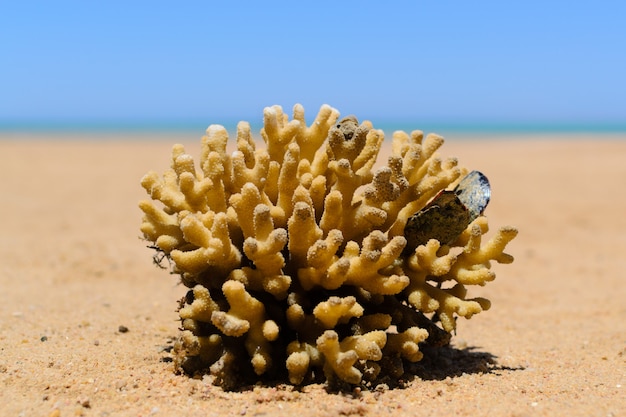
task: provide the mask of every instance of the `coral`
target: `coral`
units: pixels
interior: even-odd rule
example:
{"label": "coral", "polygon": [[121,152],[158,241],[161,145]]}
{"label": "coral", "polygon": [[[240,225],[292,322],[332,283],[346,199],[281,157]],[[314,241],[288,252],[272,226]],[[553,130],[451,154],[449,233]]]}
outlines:
{"label": "coral", "polygon": [[234,151],[227,153],[228,133],[221,125],[210,125],[202,139],[201,154],[197,165],[180,144],[173,146],[171,168],[162,175],[150,171],[140,182],[151,198],[138,204],[144,213],[141,231],[154,249],[171,261],[172,269],[190,291],[180,302],[181,334],[174,348],[176,368],[189,373],[210,372],[217,383],[229,389],[262,378],[286,379],[294,385],[319,380],[369,385],[384,377],[398,378],[404,372],[402,363],[422,360],[421,344],[437,346],[448,344],[458,317],[469,318],[491,306],[486,298],[467,296],[473,286],[482,286],[495,278],[490,262],[509,263],[514,259],[503,250],[518,232],[512,227],[502,227],[485,243],[483,237],[488,231],[487,219],[482,213],[491,195],[486,176],[461,168],[455,158],[442,159],[438,152],[444,138],[431,134],[394,132],[386,165],[374,168],[384,139],[383,132],[351,115],[340,120],[338,111],[324,104],[310,127],[305,122],[303,107],[295,105],[291,121],[279,105],[264,109],[263,144],[254,140],[248,123],[238,123]]}

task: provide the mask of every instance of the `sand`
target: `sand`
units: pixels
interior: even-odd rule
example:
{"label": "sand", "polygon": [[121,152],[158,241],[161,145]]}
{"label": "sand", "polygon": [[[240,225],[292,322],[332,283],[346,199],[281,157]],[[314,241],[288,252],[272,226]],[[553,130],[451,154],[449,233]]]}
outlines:
{"label": "sand", "polygon": [[[69,416],[224,415],[375,416],[379,415],[610,416],[626,415],[626,288],[624,280],[626,245],[626,136],[492,137],[486,140],[449,138],[441,153],[458,157],[463,165],[486,172],[492,183],[492,200],[487,212],[492,229],[511,224],[521,231],[507,250],[517,258],[512,265],[494,265],[498,279],[473,293],[491,299],[493,308],[469,320],[460,319],[452,348],[443,350],[407,388],[349,393],[328,393],[322,385],[307,386],[299,391],[283,387],[259,387],[243,392],[227,393],[203,380],[173,374],[168,349],[177,333],[176,301],[186,292],[176,278],[152,265],[152,253],[139,238],[140,213],[136,202],[146,196],[138,181],[150,168],[162,172],[168,165],[171,145],[181,139],[165,134],[153,137],[25,136],[4,134],[0,139],[0,416]],[[189,149],[197,155],[199,138],[185,136]]]}

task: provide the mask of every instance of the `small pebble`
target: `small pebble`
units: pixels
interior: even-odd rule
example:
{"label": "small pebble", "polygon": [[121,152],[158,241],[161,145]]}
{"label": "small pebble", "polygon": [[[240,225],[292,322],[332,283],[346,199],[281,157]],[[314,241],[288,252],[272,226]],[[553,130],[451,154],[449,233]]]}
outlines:
{"label": "small pebble", "polygon": [[127,383],[125,380],[118,380],[117,382],[116,380],[115,386],[116,390],[120,391],[121,390],[126,387]]}
{"label": "small pebble", "polygon": [[122,325],[121,324],[118,328],[118,331],[121,333],[125,333],[129,331],[129,330],[126,326]]}
{"label": "small pebble", "polygon": [[81,397],[76,401],[84,408],[89,408],[91,407],[90,400],[88,397]]}

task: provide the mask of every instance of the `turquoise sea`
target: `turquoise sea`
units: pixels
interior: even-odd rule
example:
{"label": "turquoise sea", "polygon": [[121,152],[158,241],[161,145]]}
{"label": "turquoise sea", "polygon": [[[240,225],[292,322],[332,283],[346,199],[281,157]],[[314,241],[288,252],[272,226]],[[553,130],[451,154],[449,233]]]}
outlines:
{"label": "turquoise sea", "polygon": [[[113,137],[125,134],[180,134],[186,136],[201,136],[209,125],[213,123],[225,126],[229,132],[235,132],[237,122],[226,120],[207,120],[171,121],[136,121],[113,122],[91,121],[60,121],[42,122],[0,121],[0,139],[18,134],[42,136],[46,134],[76,136],[84,134],[96,134],[105,137]],[[388,138],[395,129],[409,132],[420,129],[426,133],[434,132],[445,136],[460,135],[493,137],[524,136],[539,134],[580,134],[593,133],[626,135],[626,122],[596,123],[530,122],[475,122],[431,122],[418,120],[413,122],[409,121],[385,121],[373,124],[375,128],[382,129]],[[258,134],[262,126],[262,121],[250,123],[253,134]]]}

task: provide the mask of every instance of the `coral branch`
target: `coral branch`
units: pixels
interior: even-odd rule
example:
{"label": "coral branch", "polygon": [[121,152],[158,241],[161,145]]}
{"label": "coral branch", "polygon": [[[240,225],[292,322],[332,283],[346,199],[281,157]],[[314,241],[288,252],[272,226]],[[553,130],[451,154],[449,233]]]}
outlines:
{"label": "coral branch", "polygon": [[211,322],[221,331],[228,336],[240,337],[247,333],[245,346],[251,357],[251,362],[257,375],[263,374],[271,364],[271,350],[269,342],[276,339],[278,335],[278,327],[271,321],[265,319],[265,309],[262,303],[251,296],[246,290],[242,283],[234,281],[228,281],[223,284],[222,290],[231,308],[228,312],[214,311],[211,316]]}
{"label": "coral branch", "polygon": [[344,298],[336,297],[330,297],[327,301],[321,302],[317,305],[313,311],[314,316],[327,328],[330,329],[334,328],[339,323],[347,323],[350,318],[359,317],[364,313],[363,307],[356,302],[356,298],[352,296]]}
{"label": "coral branch", "polygon": [[317,346],[320,352],[324,354],[325,359],[324,368],[324,372],[328,380],[333,380],[336,376],[349,383],[356,384],[361,383],[362,373],[354,366],[357,360],[370,360],[377,361],[382,358],[382,349],[386,342],[386,336],[384,331],[375,331],[359,336],[351,336],[340,342],[337,333],[331,330],[326,330],[317,340]]}

